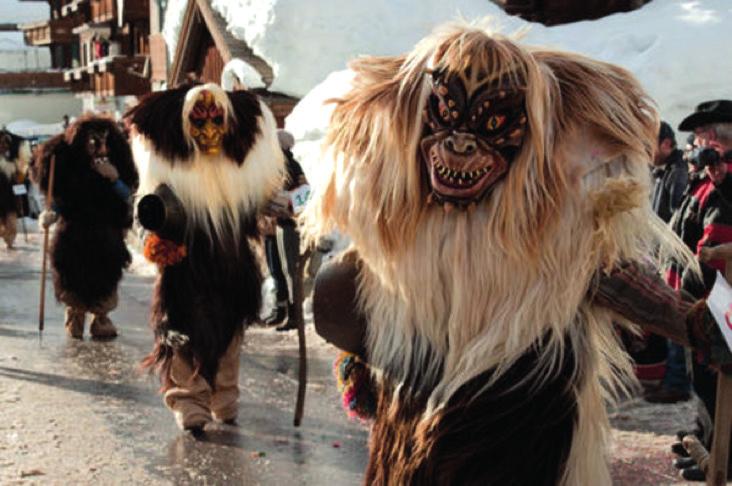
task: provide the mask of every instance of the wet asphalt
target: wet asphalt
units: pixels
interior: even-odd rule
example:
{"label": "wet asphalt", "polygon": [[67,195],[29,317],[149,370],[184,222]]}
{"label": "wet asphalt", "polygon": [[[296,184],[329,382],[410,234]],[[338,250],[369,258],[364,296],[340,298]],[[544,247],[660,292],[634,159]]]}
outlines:
{"label": "wet asphalt", "polygon": [[162,405],[157,379],[141,371],[138,364],[152,347],[152,333],[147,323],[153,276],[125,273],[120,289],[120,305],[111,315],[121,334],[111,342],[69,339],[63,331],[63,308],[54,300],[52,282],[47,280],[45,329],[40,339],[37,328],[40,272],[40,235],[32,234],[26,244],[21,235],[13,252],[0,247],[0,484],[61,484],[76,483],[133,484],[208,484],[337,485],[360,484],[367,459],[367,427],[349,420],[341,409],[331,370],[335,350],[314,334],[310,323],[307,334],[309,378],[302,426],[293,427],[298,365],[296,332],[278,333],[271,328],[255,327],[248,329],[241,358],[239,425],[210,424],[200,440],[176,428],[172,414]]}

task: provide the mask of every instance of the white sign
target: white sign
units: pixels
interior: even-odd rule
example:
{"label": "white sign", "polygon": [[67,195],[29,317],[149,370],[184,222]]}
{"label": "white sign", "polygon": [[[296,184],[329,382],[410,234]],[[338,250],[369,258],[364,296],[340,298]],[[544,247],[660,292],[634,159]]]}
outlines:
{"label": "white sign", "polygon": [[25,185],[21,184],[17,184],[12,186],[12,188],[14,195],[19,196],[27,194],[27,189]]}
{"label": "white sign", "polygon": [[303,184],[294,190],[290,192],[290,198],[292,205],[294,214],[297,215],[301,213],[305,207],[309,198],[311,193],[311,189],[309,185]]}
{"label": "white sign", "polygon": [[717,272],[715,283],[707,299],[707,305],[721,330],[729,349],[732,350],[732,287],[721,274]]}

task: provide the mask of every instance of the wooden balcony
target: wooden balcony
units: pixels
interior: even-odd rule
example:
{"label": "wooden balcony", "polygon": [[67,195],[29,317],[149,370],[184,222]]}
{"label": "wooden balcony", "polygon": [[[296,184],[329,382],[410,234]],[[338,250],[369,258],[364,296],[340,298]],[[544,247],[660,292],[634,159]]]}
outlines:
{"label": "wooden balcony", "polygon": [[80,15],[87,19],[89,18],[90,10],[90,0],[72,0],[65,3],[61,6],[61,17],[65,17],[74,16]]}
{"label": "wooden balcony", "polygon": [[95,60],[83,67],[65,71],[64,78],[67,82],[72,84],[72,91],[88,91],[102,97],[137,95],[141,95],[150,91],[149,62],[147,56],[128,57],[124,56],[109,56],[105,58]]}
{"label": "wooden balcony", "polygon": [[115,20],[117,17],[117,9],[115,0],[90,0],[90,18],[92,23],[103,23]]}
{"label": "wooden balcony", "polygon": [[70,43],[75,41],[75,37],[72,31],[73,24],[71,19],[66,18],[64,19],[50,20],[19,25],[19,29],[23,31],[26,44],[36,46],[47,46],[53,43]]}
{"label": "wooden balcony", "polygon": [[74,93],[83,92],[87,92],[92,90],[91,79],[85,68],[76,68],[72,69],[66,70],[63,73],[63,77],[65,82]]}

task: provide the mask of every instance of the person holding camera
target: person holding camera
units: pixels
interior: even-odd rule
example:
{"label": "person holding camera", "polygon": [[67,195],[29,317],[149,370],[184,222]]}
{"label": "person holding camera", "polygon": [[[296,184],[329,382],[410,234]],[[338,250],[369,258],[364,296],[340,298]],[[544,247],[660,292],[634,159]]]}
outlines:
{"label": "person holding camera", "polygon": [[[681,131],[692,131],[695,136],[695,148],[689,153],[688,159],[695,169],[689,177],[689,183],[680,206],[671,221],[672,228],[697,256],[704,247],[713,247],[723,243],[732,242],[732,177],[728,167],[732,160],[732,100],[714,100],[699,104],[694,112],[685,118],[677,128]],[[702,270],[702,279],[696,278],[691,270],[682,268],[674,261],[667,270],[667,282],[676,289],[681,289],[699,298],[704,297],[712,287],[717,271],[724,273],[725,261],[713,260],[706,263],[700,262]],[[712,420],[715,413],[716,387],[716,373],[705,363],[695,359],[693,363],[693,386],[703,405],[699,418],[707,414]],[[675,462],[682,471],[682,476],[688,480],[704,480],[704,473],[687,457],[682,457]],[[694,432],[708,448],[711,444],[712,426],[708,423]],[[683,456],[688,455],[679,442],[673,446],[673,450]],[[697,420],[701,425],[709,421]],[[682,430],[678,435],[687,435]]]}

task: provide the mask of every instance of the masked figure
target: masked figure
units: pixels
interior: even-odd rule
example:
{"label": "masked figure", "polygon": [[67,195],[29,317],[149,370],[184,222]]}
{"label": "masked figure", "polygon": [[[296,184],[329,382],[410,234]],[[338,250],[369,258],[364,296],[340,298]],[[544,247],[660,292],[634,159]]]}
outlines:
{"label": "masked figure", "polygon": [[648,201],[648,167],[656,142],[658,119],[649,99],[631,75],[623,69],[576,55],[526,47],[476,27],[451,23],[420,42],[410,54],[397,57],[367,57],[351,63],[356,75],[352,90],[337,101],[325,143],[331,165],[329,178],[306,211],[307,230],[314,239],[336,229],[352,238],[351,250],[318,274],[314,300],[315,323],[319,333],[350,354],[341,357],[336,366],[345,406],[353,413],[374,418],[365,484],[563,484],[611,484],[606,460],[608,425],[604,402],[633,374],[611,324],[620,315],[689,344],[689,328],[697,329],[698,346],[710,324],[705,310],[671,291],[644,263],[656,246],[691,261],[677,239],[651,212]]}
{"label": "masked figure", "polygon": [[41,213],[40,222],[45,228],[57,221],[51,249],[51,258],[56,298],[66,305],[65,328],[69,336],[79,339],[83,336],[86,313],[92,314],[89,332],[94,338],[114,338],[118,332],[108,315],[118,304],[117,289],[123,270],[131,261],[124,239],[132,223],[131,197],[138,185],[138,175],[133,163],[131,151],[126,139],[113,120],[88,115],[71,124],[64,133],[44,143],[35,167],[35,177],[45,195],[50,181],[51,160],[55,159],[54,178],[51,209]]}
{"label": "masked figure", "polygon": [[13,187],[24,183],[31,155],[28,142],[17,136],[4,130],[0,130],[0,236],[5,242],[8,248],[12,248],[17,231],[17,219],[21,210],[22,212],[23,199],[13,191]]}
{"label": "masked figure", "polygon": [[131,113],[134,155],[141,174],[141,194],[160,194],[167,219],[158,221],[154,197],[142,199],[137,207],[141,224],[152,230],[146,239],[145,255],[159,266],[159,274],[154,293],[152,320],[156,343],[145,364],[159,371],[163,386],[165,404],[174,412],[178,425],[197,434],[213,419],[232,423],[237,415],[239,356],[244,327],[257,318],[261,300],[261,277],[254,246],[258,241],[256,218],[258,211],[281,185],[284,172],[284,158],[277,141],[275,119],[265,104],[247,91],[226,92],[213,83],[200,86],[180,88],[148,95]]}

